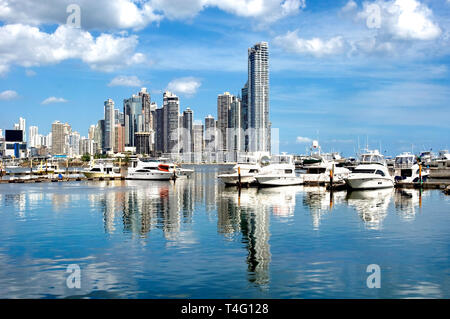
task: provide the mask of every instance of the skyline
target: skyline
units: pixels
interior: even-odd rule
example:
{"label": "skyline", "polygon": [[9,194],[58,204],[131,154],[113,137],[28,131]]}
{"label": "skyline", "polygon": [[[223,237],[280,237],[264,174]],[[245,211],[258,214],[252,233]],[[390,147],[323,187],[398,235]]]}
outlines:
{"label": "skyline", "polygon": [[[340,151],[349,156],[354,154],[358,135],[363,145],[368,135],[370,147],[377,148],[381,144],[390,155],[410,150],[413,143],[415,152],[431,148],[435,151],[449,147],[449,49],[450,1],[424,1],[407,0],[358,2],[348,1],[323,2],[301,1],[264,1],[261,8],[275,8],[287,3],[284,16],[261,25],[264,11],[249,11],[246,18],[244,10],[232,5],[202,6],[194,16],[186,17],[192,8],[188,5],[182,16],[163,8],[158,23],[149,23],[151,17],[142,6],[139,13],[148,20],[128,17],[129,25],[124,25],[114,9],[117,3],[132,3],[125,0],[119,0],[106,7],[112,22],[106,26],[103,18],[94,19],[89,16],[89,3],[80,0],[82,29],[69,29],[64,26],[66,2],[62,1],[47,16],[38,9],[35,14],[24,9],[19,16],[13,7],[10,13],[0,11],[0,33],[5,40],[0,46],[0,106],[2,113],[0,128],[11,128],[20,116],[27,118],[27,126],[38,125],[41,135],[49,132],[53,121],[69,122],[76,131],[86,136],[89,126],[102,117],[104,101],[111,97],[120,109],[122,101],[141,87],[147,87],[159,108],[162,104],[162,92],[168,88],[180,97],[180,110],[194,109],[194,119],[203,121],[209,113],[217,119],[216,108],[217,95],[228,92],[237,96],[247,80],[246,50],[256,42],[267,41],[270,47],[270,108],[272,127],[280,129],[280,151],[303,153],[313,139],[319,139],[324,151]],[[54,52],[69,39],[82,39],[89,34],[98,47],[84,57],[71,46],[60,57]],[[381,24],[375,28],[368,27],[367,15],[371,12],[369,4],[377,4],[381,10]],[[111,41],[110,51],[102,57],[99,51],[103,38]],[[8,56],[8,50],[18,50],[16,61]],[[399,8],[396,14],[388,15],[394,4]],[[40,55],[30,48],[37,43]],[[166,1],[151,1],[162,6]],[[115,68],[120,64],[124,61],[125,67]],[[37,6],[49,6],[49,2]]]}

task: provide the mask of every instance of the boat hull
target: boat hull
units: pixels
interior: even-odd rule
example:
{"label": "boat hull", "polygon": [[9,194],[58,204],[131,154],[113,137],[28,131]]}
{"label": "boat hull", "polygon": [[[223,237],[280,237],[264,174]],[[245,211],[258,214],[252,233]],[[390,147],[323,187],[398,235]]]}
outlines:
{"label": "boat hull", "polygon": [[117,178],[122,176],[118,174],[106,174],[102,172],[83,172],[86,178]]}
{"label": "boat hull", "polygon": [[[219,179],[227,185],[236,185],[239,183],[239,179],[238,174],[224,174],[219,176]],[[253,175],[242,175],[241,173],[241,184],[252,184],[256,182],[255,176]]]}
{"label": "boat hull", "polygon": [[386,178],[349,178],[345,180],[345,181],[348,187],[351,189],[357,190],[372,189],[389,188],[394,187],[394,183],[392,179]]}
{"label": "boat hull", "polygon": [[160,171],[162,172],[153,172],[139,173],[129,172],[127,175],[126,179],[133,180],[168,180],[173,179],[173,173],[165,172]]}
{"label": "boat hull", "polygon": [[264,186],[286,186],[299,185],[303,184],[303,181],[301,177],[293,176],[273,176],[267,175],[269,176],[257,176],[256,179],[259,185]]}

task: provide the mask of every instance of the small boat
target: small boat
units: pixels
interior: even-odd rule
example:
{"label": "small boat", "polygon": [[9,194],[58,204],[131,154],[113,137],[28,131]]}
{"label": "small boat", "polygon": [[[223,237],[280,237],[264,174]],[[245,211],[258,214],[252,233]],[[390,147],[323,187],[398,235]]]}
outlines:
{"label": "small boat", "polygon": [[424,167],[420,167],[416,157],[412,154],[407,152],[399,155],[395,158],[394,167],[394,178],[395,182],[404,182],[415,183],[420,181],[422,177],[422,181],[426,181],[430,174],[429,169]]}
{"label": "small boat", "polygon": [[218,178],[227,185],[231,186],[238,185],[239,181],[239,172],[240,174],[240,179],[241,185],[249,185],[257,182],[256,181],[255,177],[260,171],[261,167],[255,157],[247,156],[241,160],[233,167],[233,171],[228,173],[219,174]]}
{"label": "small boat", "polygon": [[306,166],[303,167],[307,171],[303,174],[301,174],[304,184],[317,184],[330,183],[331,170],[333,173],[333,182],[339,182],[344,180],[350,174],[350,170],[346,168],[337,166],[337,163],[323,159],[318,163]]}
{"label": "small boat", "polygon": [[390,174],[383,156],[376,150],[374,151],[367,151],[361,155],[360,164],[350,173],[348,177],[344,179],[347,185],[351,189],[360,190],[386,188],[394,187],[394,179]]}
{"label": "small boat", "polygon": [[121,167],[114,166],[113,162],[104,161],[96,163],[96,161],[94,161],[90,166],[90,167],[82,172],[87,178],[101,178],[110,177],[112,178],[121,177],[120,168]]}
{"label": "small boat", "polygon": [[292,155],[288,155],[284,153],[280,155],[273,155],[270,161],[270,164],[261,168],[260,173],[255,176],[257,183],[261,186],[284,186],[299,185],[303,183],[303,179],[295,173],[295,166]]}

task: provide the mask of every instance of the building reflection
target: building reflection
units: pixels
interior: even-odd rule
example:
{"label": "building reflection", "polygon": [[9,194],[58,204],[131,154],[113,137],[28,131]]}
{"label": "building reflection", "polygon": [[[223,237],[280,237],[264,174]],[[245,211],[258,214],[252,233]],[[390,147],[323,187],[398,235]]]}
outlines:
{"label": "building reflection", "polygon": [[386,216],[390,202],[394,192],[393,188],[388,188],[384,189],[353,191],[347,193],[347,201],[348,205],[355,208],[368,229],[378,230],[382,228],[382,223]]}
{"label": "building reflection", "polygon": [[303,199],[303,206],[306,207],[309,211],[312,219],[312,223],[314,230],[318,230],[320,227],[321,221],[326,215],[330,213],[335,205],[343,202],[345,199],[346,192],[332,192],[327,191],[325,187],[313,186],[306,186],[301,188],[304,194]]}

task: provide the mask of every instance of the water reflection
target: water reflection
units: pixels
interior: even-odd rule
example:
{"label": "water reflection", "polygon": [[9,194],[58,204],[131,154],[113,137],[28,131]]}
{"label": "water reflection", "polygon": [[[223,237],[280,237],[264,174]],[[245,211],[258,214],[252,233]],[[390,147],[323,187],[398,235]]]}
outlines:
{"label": "water reflection", "polygon": [[390,188],[384,189],[353,191],[352,191],[347,194],[347,201],[349,206],[353,207],[357,210],[360,217],[368,229],[379,230],[382,228],[382,221],[386,218],[389,205],[392,197],[394,193],[394,189]]}
{"label": "water reflection", "polygon": [[[114,181],[29,185],[21,185],[2,189],[0,193],[0,204],[5,208],[11,207],[19,220],[30,219],[36,207],[50,206],[53,213],[70,215],[82,203],[88,203],[82,207],[92,216],[103,219],[103,227],[96,227],[109,236],[128,236],[135,239],[140,243],[147,243],[146,239],[159,236],[167,246],[184,244],[188,251],[197,242],[191,239],[211,225],[213,229],[207,236],[219,235],[220,241],[232,245],[237,243],[240,252],[239,261],[246,269],[247,280],[257,287],[269,290],[273,285],[273,253],[274,242],[282,241],[283,234],[271,237],[275,226],[277,231],[290,228],[286,233],[295,239],[305,236],[304,232],[310,230],[318,239],[321,234],[317,232],[324,220],[333,217],[335,209],[350,208],[351,214],[337,214],[339,218],[345,218],[349,215],[367,229],[381,231],[389,213],[403,221],[414,221],[421,208],[422,199],[429,195],[418,190],[403,190],[385,189],[368,191],[338,192],[331,193],[322,187],[312,187],[294,186],[274,188],[251,188],[239,190],[225,187],[217,182],[218,171],[205,169],[194,174],[191,178],[174,182]],[[317,274],[323,272],[326,264],[336,267],[330,260],[320,260]],[[324,280],[331,285],[334,276],[320,280],[317,286],[321,288]],[[201,230],[193,228],[199,220],[203,221]],[[297,281],[301,283],[306,278],[303,274]],[[363,227],[358,227],[357,231],[366,232]],[[354,222],[342,225],[354,227]],[[215,253],[220,256],[227,253],[220,251]],[[413,286],[400,289],[418,289]],[[215,237],[208,237],[212,242]],[[290,256],[291,262],[296,257]],[[116,282],[113,277],[111,285]]]}

